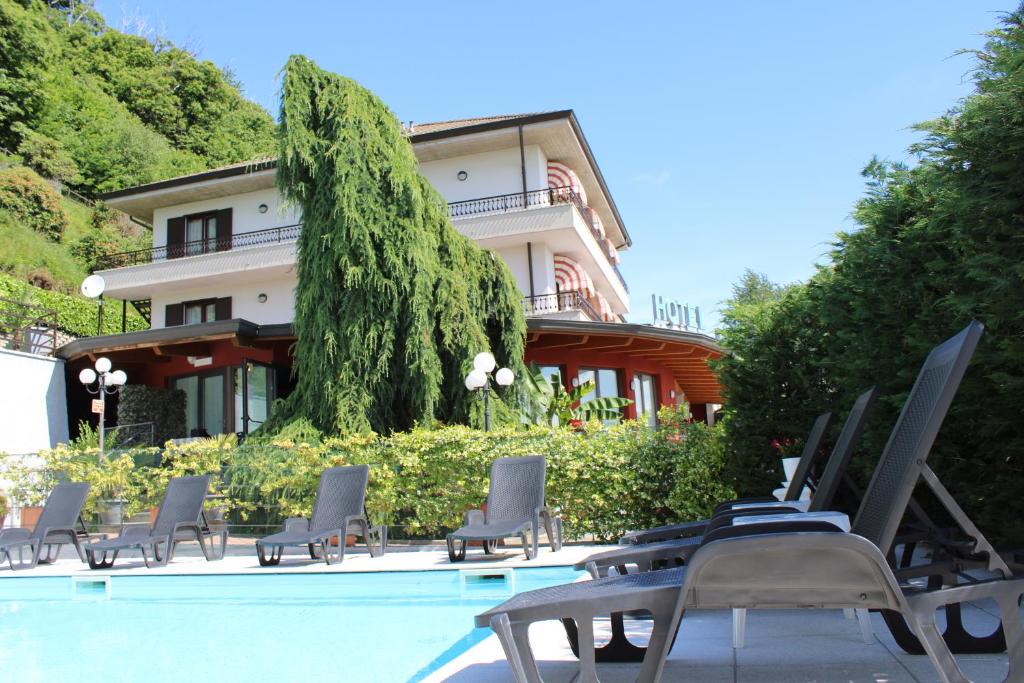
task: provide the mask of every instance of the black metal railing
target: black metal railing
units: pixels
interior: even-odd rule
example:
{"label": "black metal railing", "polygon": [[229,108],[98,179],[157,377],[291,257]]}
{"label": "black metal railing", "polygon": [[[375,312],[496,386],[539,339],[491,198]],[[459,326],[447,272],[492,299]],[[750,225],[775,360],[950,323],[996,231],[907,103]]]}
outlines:
{"label": "black metal railing", "polygon": [[157,261],[231,250],[239,248],[289,242],[297,239],[301,228],[300,224],[286,226],[251,232],[243,232],[224,237],[193,241],[138,250],[103,256],[98,259],[95,269],[100,270],[143,264]]}
{"label": "black metal railing", "polygon": [[453,218],[512,212],[527,209],[566,204],[573,204],[587,225],[624,289],[628,292],[628,286],[615,264],[615,257],[612,248],[608,246],[603,235],[594,222],[592,211],[578,194],[569,187],[558,187],[541,190],[508,194],[450,203],[448,207],[449,215]]}
{"label": "black metal railing", "polygon": [[41,355],[52,355],[57,345],[58,324],[57,326],[57,312],[39,306],[0,297],[0,348]]}
{"label": "black metal railing", "polygon": [[601,317],[588,300],[579,290],[570,291],[524,297],[523,301],[524,311],[527,316],[536,316],[567,312],[583,312],[590,320],[600,321]]}

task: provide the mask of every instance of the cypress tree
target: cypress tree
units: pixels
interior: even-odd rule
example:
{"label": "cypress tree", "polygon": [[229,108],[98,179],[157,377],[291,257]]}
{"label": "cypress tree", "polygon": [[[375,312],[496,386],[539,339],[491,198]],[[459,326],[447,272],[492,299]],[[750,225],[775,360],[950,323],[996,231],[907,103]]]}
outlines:
{"label": "cypress tree", "polygon": [[323,70],[303,56],[291,56],[283,70],[277,181],[282,197],[301,208],[303,226],[298,242],[294,358],[295,390],[276,407],[266,429],[274,431],[293,419],[305,418],[323,432],[366,431],[385,433],[435,421],[471,422],[479,410],[462,384],[475,353],[489,348],[501,364],[521,370],[526,327],[518,289],[505,262],[455,231],[448,219],[445,201],[419,173],[416,157],[395,116],[375,95],[352,80]]}

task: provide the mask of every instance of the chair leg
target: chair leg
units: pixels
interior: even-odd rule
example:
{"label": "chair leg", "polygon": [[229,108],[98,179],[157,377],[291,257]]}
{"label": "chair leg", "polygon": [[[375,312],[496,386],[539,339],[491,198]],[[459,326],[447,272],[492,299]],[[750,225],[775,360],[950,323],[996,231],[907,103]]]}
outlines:
{"label": "chair leg", "polygon": [[576,623],[579,642],[579,658],[580,668],[579,675],[576,680],[579,683],[598,683],[595,655],[593,619],[589,614],[588,616],[573,618]]}
{"label": "chair leg", "polygon": [[924,610],[914,610],[912,629],[920,642],[942,683],[972,683],[964,675],[948,647],[940,634],[936,620],[935,610],[928,607],[926,614]]}
{"label": "chair leg", "polygon": [[1009,670],[1006,681],[1016,681],[1024,677],[1024,628],[1021,623],[1020,596],[1014,595],[1008,595],[996,599],[1000,612],[1000,617],[1006,641],[1009,664]]}
{"label": "chair leg", "polygon": [[[520,630],[519,639],[515,637],[507,614],[498,614],[491,617],[490,626],[497,636],[501,644],[514,677],[517,683],[543,683],[531,652],[528,638]],[[525,662],[532,662],[532,667],[528,669]]]}
{"label": "chair leg", "polygon": [[[7,554],[10,566],[13,571],[31,569],[37,566],[43,548],[43,544],[38,542],[30,543],[17,546],[18,554],[18,561],[16,564],[13,558],[13,554],[8,549]],[[31,547],[30,560],[24,560],[24,550],[27,544],[30,549]]]}
{"label": "chair leg", "polygon": [[864,643],[869,645],[874,644],[875,640],[870,618],[869,610],[862,608],[856,608],[854,611]]}
{"label": "chair leg", "polygon": [[[120,550],[109,551],[105,550],[102,553],[101,559],[97,560],[97,556],[96,551],[86,548],[85,552],[88,564],[91,569],[107,569],[113,567]],[[108,560],[108,552],[112,553]]]}
{"label": "chair leg", "polygon": [[274,566],[279,565],[283,551],[283,546],[272,546],[269,555],[266,554],[266,548],[262,543],[257,543],[256,546],[258,559],[260,566]]}
{"label": "chair leg", "polygon": [[80,559],[83,563],[87,562],[83,547],[77,535],[77,534],[72,536],[72,543]]}
{"label": "chair leg", "polygon": [[[462,540],[457,540],[449,536],[446,539],[449,561],[452,562],[464,561],[466,554],[466,541]],[[456,542],[461,543],[461,544],[457,552],[456,550]]]}
{"label": "chair leg", "polygon": [[732,618],[733,634],[732,636],[734,649],[742,649],[745,645],[745,637],[747,610],[744,608],[734,608],[732,611]]}
{"label": "chair leg", "polygon": [[[653,627],[641,668],[637,678],[637,683],[654,683],[660,679],[666,658],[675,641],[675,634],[673,630],[675,611],[675,604],[662,605],[652,611]],[[674,630],[678,631],[678,624]]]}

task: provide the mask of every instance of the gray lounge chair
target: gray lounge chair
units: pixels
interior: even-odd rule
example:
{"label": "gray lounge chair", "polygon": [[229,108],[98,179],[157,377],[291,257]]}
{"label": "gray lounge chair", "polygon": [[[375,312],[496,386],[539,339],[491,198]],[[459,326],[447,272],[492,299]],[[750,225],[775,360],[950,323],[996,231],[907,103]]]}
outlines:
{"label": "gray lounge chair", "polygon": [[[193,540],[198,542],[206,561],[212,561],[222,559],[226,545],[227,531],[212,532],[200,521],[203,505],[209,486],[211,475],[174,478],[170,480],[154,523],[149,527],[138,525],[124,527],[116,538],[95,541],[86,545],[84,549],[90,569],[105,569],[113,566],[121,550],[139,549],[147,567],[163,567],[169,562],[178,543]],[[214,541],[215,537],[220,539],[219,551]]]}
{"label": "gray lounge chair", "polygon": [[[364,512],[364,504],[369,474],[368,465],[328,468],[321,475],[311,518],[288,518],[282,531],[256,541],[257,555],[261,566],[279,565],[285,546],[308,546],[311,559],[324,559],[327,565],[344,560],[346,535],[355,535],[363,538],[372,557],[383,555],[386,549],[387,530],[385,526],[370,527]],[[337,543],[336,557],[332,559],[330,550],[335,538]]]}
{"label": "gray lounge chair", "polygon": [[[783,500],[787,502],[794,502],[799,500],[809,480],[813,461],[820,450],[831,422],[832,414],[826,411],[816,418],[809,433],[796,468]],[[702,533],[710,520],[697,520],[697,521],[666,525],[643,530],[629,531],[618,540],[622,545],[653,543]],[[734,506],[761,502],[770,503],[778,503],[775,497],[755,497],[722,502],[715,508],[715,513],[727,510]]]}
{"label": "gray lounge chair", "polygon": [[[48,497],[43,510],[32,531],[22,528],[0,529],[0,564],[6,556],[12,570],[32,569],[40,563],[48,564],[57,559],[61,545],[70,543],[74,546],[81,560],[86,561],[79,539],[79,534],[85,531],[81,521],[81,511],[88,493],[89,485],[84,483],[63,483],[55,486]],[[27,560],[23,557],[26,550],[31,554]],[[46,555],[41,555],[45,545]],[[18,562],[14,558],[15,552],[18,556]]]}
{"label": "gray lounge chair", "polygon": [[[449,560],[453,562],[465,560],[468,541],[482,541],[485,554],[489,553],[495,543],[505,538],[519,537],[527,560],[533,559],[538,555],[539,531],[543,523],[552,551],[560,550],[562,542],[562,521],[545,506],[545,478],[546,462],[543,456],[500,457],[492,463],[486,513],[479,510],[468,511],[464,517],[464,525],[446,537]],[[531,539],[527,543],[527,531]]]}
{"label": "gray lounge chair", "polygon": [[[849,534],[821,522],[801,522],[750,524],[714,530],[686,567],[605,578],[522,593],[476,617],[476,626],[490,626],[498,635],[518,683],[537,683],[542,681],[529,645],[527,629],[535,621],[572,618],[580,631],[581,682],[596,682],[592,619],[603,614],[640,610],[653,614],[653,630],[638,681],[659,681],[669,650],[686,609],[771,608],[864,608],[896,611],[908,622],[943,683],[969,683],[937,629],[936,610],[948,604],[992,598],[998,606],[1009,657],[1008,681],[1020,681],[1024,673],[1024,634],[1018,602],[1024,592],[1024,579],[1017,577],[955,502],[925,462],[983,329],[981,323],[973,322],[965,330],[932,350],[924,363],[881,456]],[[947,581],[960,583],[929,589],[900,584],[886,560],[915,487],[922,479],[975,543],[973,552],[984,556],[995,578],[984,580],[950,575]]]}
{"label": "gray lounge chair", "polygon": [[[594,579],[606,576],[613,567],[620,574],[626,574],[628,566],[635,566],[639,573],[683,564],[702,546],[704,533],[731,524],[732,519],[742,516],[795,513],[801,510],[775,500],[762,502],[758,499],[753,502],[733,502],[719,505],[715,514],[700,527],[695,523],[688,526],[695,534],[664,541],[622,546],[589,556],[575,565],[576,570],[586,569]],[[877,387],[870,387],[855,400],[821,476],[815,484],[808,512],[830,510],[839,487],[879,392]],[[595,654],[596,662],[633,662],[642,660],[646,649],[630,642],[626,635],[622,613],[611,614],[611,637],[607,643],[598,648]],[[573,651],[578,653],[578,641],[574,622],[568,619],[563,622]],[[744,614],[735,615],[739,620],[735,630],[737,647],[742,640]],[[810,462],[816,450],[805,450],[797,470],[807,472],[804,461]],[[863,632],[867,633],[866,612],[857,612]],[[811,435],[816,433],[830,413],[818,417]],[[794,476],[790,489],[804,486],[801,477]]]}

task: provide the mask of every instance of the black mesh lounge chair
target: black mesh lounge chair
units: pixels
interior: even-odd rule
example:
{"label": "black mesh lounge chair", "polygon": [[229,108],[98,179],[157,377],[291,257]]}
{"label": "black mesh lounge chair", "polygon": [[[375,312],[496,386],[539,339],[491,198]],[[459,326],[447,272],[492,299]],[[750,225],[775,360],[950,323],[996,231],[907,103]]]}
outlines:
{"label": "black mesh lounge chair", "polygon": [[[130,549],[139,549],[147,567],[161,567],[166,565],[172,557],[176,545],[183,541],[197,541],[206,560],[210,561],[222,559],[226,545],[227,531],[212,532],[200,522],[203,505],[212,475],[177,477],[170,480],[155,521],[151,527],[137,525],[124,527],[117,537],[93,542],[84,547],[90,569],[103,569],[112,567],[120,551]],[[219,538],[220,546],[218,551],[214,538]]]}
{"label": "black mesh lounge chair", "polygon": [[[816,418],[809,433],[793,476],[784,496],[784,502],[794,502],[799,500],[805,487],[809,482],[812,464],[824,441],[832,416],[831,412],[825,412]],[[621,537],[619,543],[625,545],[651,543],[679,538],[703,533],[710,520],[698,520],[696,521],[655,527],[648,529],[628,532]],[[728,510],[736,505],[747,505],[755,503],[765,503],[778,504],[778,499],[770,497],[747,498],[723,502],[716,507],[715,513]]]}
{"label": "black mesh lounge chair", "polygon": [[[613,567],[620,574],[626,574],[629,566],[635,566],[638,573],[683,564],[702,546],[704,533],[729,525],[736,517],[772,514],[787,514],[801,511],[777,501],[763,502],[720,504],[711,520],[705,520],[702,533],[670,540],[624,546],[591,555],[574,566],[578,570],[586,569],[594,579],[606,576]],[[813,512],[831,510],[834,499],[879,392],[877,387],[871,387],[858,396],[849,413],[824,469],[814,488],[808,511]],[[634,662],[643,659],[646,648],[634,645],[626,636],[622,613],[611,614],[611,637],[606,644],[598,648],[595,656],[597,662]],[[567,618],[564,623],[569,640],[574,652],[578,652],[578,641],[574,622]],[[733,617],[739,620],[734,629],[736,647],[741,646],[745,613],[738,613]],[[866,612],[860,611],[857,615],[866,639],[870,625],[865,623]],[[809,461],[814,453],[805,450],[802,459]],[[822,422],[827,413],[816,420],[816,427]],[[800,481],[794,475],[794,483]]]}
{"label": "black mesh lounge chair", "polygon": [[[1020,681],[1024,672],[1024,633],[1018,601],[1024,593],[1024,578],[1017,578],[952,498],[925,462],[983,329],[977,321],[930,352],[894,427],[849,534],[815,521],[753,524],[719,529],[706,535],[704,544],[685,567],[594,580],[522,593],[476,617],[477,626],[489,626],[497,633],[518,683],[541,682],[526,631],[535,621],[572,618],[580,631],[581,681],[596,681],[592,621],[598,615],[635,610],[649,611],[653,617],[653,631],[637,681],[659,681],[672,643],[686,609],[765,608],[862,608],[894,611],[904,618],[944,683],[968,683],[935,623],[937,609],[952,603],[991,599],[997,604],[1010,660],[1007,681]],[[984,580],[950,575],[946,586],[923,588],[900,583],[886,560],[916,484],[922,479],[975,543],[974,554],[984,555],[994,578]]]}
{"label": "black mesh lounge chair", "polygon": [[[538,555],[539,531],[543,523],[552,551],[561,549],[562,537],[561,519],[553,515],[545,504],[545,477],[546,463],[543,456],[501,457],[492,463],[486,513],[474,509],[466,513],[463,526],[446,537],[449,560],[453,562],[465,560],[468,541],[482,541],[485,553],[490,553],[492,545],[507,537],[520,537],[527,560],[534,559]],[[527,531],[531,537],[527,544]]]}
{"label": "black mesh lounge chair", "polygon": [[[370,468],[366,465],[328,468],[321,475],[311,518],[289,518],[285,523],[284,530],[256,541],[257,555],[261,566],[279,565],[284,547],[293,546],[308,546],[311,559],[323,559],[327,565],[344,560],[346,535],[355,535],[363,538],[372,557],[383,555],[386,548],[386,526],[370,527],[364,512],[364,503]],[[338,539],[336,555],[333,559],[330,550],[334,539]]]}
{"label": "black mesh lounge chair", "polygon": [[[0,530],[0,564],[6,556],[12,570],[32,569],[40,563],[50,563],[56,559],[63,544],[72,543],[82,561],[86,561],[78,536],[85,529],[80,520],[81,511],[88,493],[89,485],[84,483],[65,483],[56,485],[48,497],[43,510],[33,530],[18,528]],[[41,555],[45,545],[46,555]],[[25,559],[26,551],[30,556]],[[13,557],[17,553],[18,561]]]}

